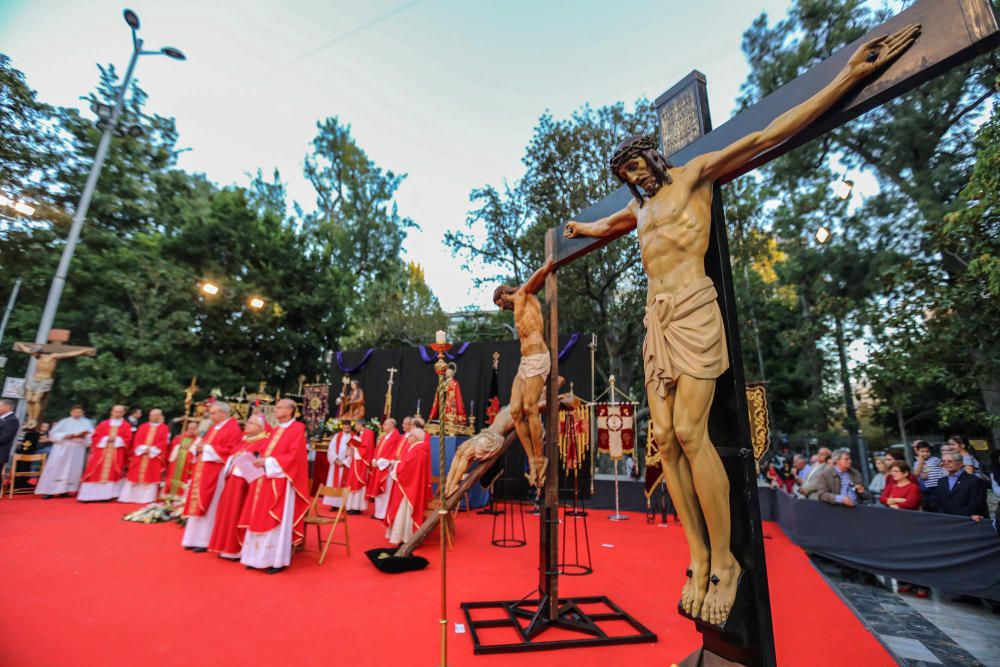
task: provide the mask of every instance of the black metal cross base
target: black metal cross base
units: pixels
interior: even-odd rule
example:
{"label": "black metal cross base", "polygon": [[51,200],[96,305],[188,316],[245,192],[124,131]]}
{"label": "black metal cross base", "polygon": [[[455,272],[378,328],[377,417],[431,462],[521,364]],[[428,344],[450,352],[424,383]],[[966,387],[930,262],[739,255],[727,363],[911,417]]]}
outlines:
{"label": "black metal cross base", "polygon": [[[549,601],[547,597],[513,601],[466,602],[461,604],[473,641],[475,654],[515,653],[579,647],[586,647],[657,642],[657,636],[605,596],[559,598],[556,618],[549,618]],[[518,640],[490,643],[482,640],[478,631],[492,628],[514,628]],[[579,637],[544,641],[544,634],[551,627],[578,633]],[[472,611],[485,609],[502,609],[503,617],[473,620]],[[587,611],[584,606],[603,605],[605,609],[597,612]],[[607,634],[602,624],[612,624],[615,634]],[[629,625],[631,632],[621,635],[622,621]]]}

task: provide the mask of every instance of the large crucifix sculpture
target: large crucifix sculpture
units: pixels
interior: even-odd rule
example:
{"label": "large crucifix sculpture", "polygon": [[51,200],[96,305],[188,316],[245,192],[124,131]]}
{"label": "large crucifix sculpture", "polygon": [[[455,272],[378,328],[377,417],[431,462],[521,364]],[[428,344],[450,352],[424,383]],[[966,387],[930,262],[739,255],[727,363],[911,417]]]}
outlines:
{"label": "large crucifix sculpture", "polygon": [[[653,327],[667,327],[689,307],[717,323],[704,328],[716,334],[703,342],[709,357],[700,354],[674,366],[694,372],[686,404],[700,406],[701,414],[685,414],[699,453],[722,464],[693,463],[676,439],[678,388],[664,363],[664,349],[645,353],[655,433],[676,445],[665,463],[677,465],[692,483],[684,492],[694,527],[712,525],[710,539],[695,535],[692,551],[698,551],[679,609],[695,621],[714,666],[736,661],[743,664],[772,666],[776,662],[760,519],[726,231],[719,186],[993,48],[1000,42],[996,21],[988,0],[921,0],[716,129],[711,129],[704,78],[695,71],[656,101],[662,136],[661,154],[642,141],[627,142],[614,165],[617,177],[630,183],[575,217],[576,221],[598,223],[597,227],[571,226],[568,239],[564,227],[548,230],[545,255],[554,257],[556,269],[638,228],[646,271],[650,278]],[[534,639],[551,626],[594,633],[573,601],[558,596],[558,407],[556,383],[549,381],[545,441],[548,471],[540,526],[538,603],[527,628],[521,628],[522,645],[489,645],[476,639],[476,627],[495,627],[503,621],[469,622],[477,653],[547,649],[559,642],[535,643]],[[546,277],[546,339],[551,359],[551,378],[558,378],[558,273]],[[524,619],[524,600],[506,603],[463,603],[466,610],[499,604]],[[603,635],[595,640],[573,640],[572,646],[615,642]],[[477,468],[459,488],[448,508],[474,478]],[[696,290],[687,304],[677,294]],[[713,573],[720,582],[708,591]],[[690,664],[703,664],[699,651]],[[584,237],[580,229],[602,233]],[[429,532],[434,516],[421,529]]]}
{"label": "large crucifix sculpture", "polygon": [[[703,77],[694,74],[656,101],[664,152],[648,137],[631,137],[619,145],[609,163],[613,173],[625,186],[560,229],[549,230],[547,253],[555,255],[557,268],[636,228],[644,267],[649,280],[643,360],[653,433],[659,445],[670,492],[680,512],[692,558],[678,604],[681,612],[697,622],[709,650],[729,660],[772,665],[774,656],[766,576],[749,437],[733,292],[719,186],[992,47],[997,43],[996,21],[987,1],[938,2],[927,0],[916,4],[711,133]],[[550,306],[549,327],[557,326],[556,276],[546,296]],[[547,446],[555,439],[554,428],[547,429]],[[549,425],[556,423],[556,415],[549,411]],[[919,47],[907,51],[920,36]]]}
{"label": "large crucifix sculpture", "polygon": [[15,342],[13,350],[28,354],[35,359],[34,374],[25,382],[25,399],[27,406],[25,427],[28,431],[39,427],[54,383],[56,368],[59,361],[80,356],[95,356],[97,349],[92,347],[67,345],[69,330],[53,329],[50,333],[50,342],[46,344]]}

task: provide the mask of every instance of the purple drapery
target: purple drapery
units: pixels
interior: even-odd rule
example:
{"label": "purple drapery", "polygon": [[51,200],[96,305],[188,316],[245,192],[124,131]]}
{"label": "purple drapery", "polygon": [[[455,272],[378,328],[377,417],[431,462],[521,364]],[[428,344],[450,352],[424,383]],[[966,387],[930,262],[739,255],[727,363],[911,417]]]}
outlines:
{"label": "purple drapery", "polygon": [[577,342],[578,342],[580,335],[579,333],[574,333],[567,342],[559,353],[558,355],[558,359],[560,362],[564,360],[566,356],[570,353]]}
{"label": "purple drapery", "polygon": [[[461,357],[467,350],[470,344],[467,342],[459,345],[459,346],[455,352],[450,351],[445,353],[446,360],[455,361]],[[427,346],[419,345],[418,348],[420,355],[424,362],[431,363],[437,360],[437,354],[431,350],[429,351]]]}
{"label": "purple drapery", "polygon": [[356,365],[352,367],[346,367],[343,360],[343,352],[338,351],[336,354],[336,358],[338,366],[343,373],[352,374],[362,369],[370,359],[374,352],[374,348],[369,348],[365,353],[361,361]]}

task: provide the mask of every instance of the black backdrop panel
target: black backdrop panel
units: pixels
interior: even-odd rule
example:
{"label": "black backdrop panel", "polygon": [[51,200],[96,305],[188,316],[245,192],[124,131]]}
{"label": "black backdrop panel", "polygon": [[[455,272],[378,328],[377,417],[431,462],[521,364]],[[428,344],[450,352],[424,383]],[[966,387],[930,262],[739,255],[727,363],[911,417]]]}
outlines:
{"label": "black backdrop panel", "polygon": [[[363,365],[352,373],[345,373],[343,369],[353,369],[362,364],[367,351],[344,351],[331,367],[331,410],[335,410],[334,401],[341,388],[341,379],[345,374],[358,381],[365,394],[367,417],[382,417],[390,367],[397,369],[393,386],[391,415],[400,423],[404,415],[411,415],[419,411],[425,418],[429,415],[437,385],[433,361],[425,362],[418,348],[395,348],[374,351]],[[520,349],[518,340],[470,344],[454,361],[458,368],[456,376],[460,386],[467,413],[474,412],[477,431],[483,427],[492,371],[492,356],[495,351],[500,354],[498,370],[500,404],[507,405],[520,358]],[[590,335],[579,335],[560,362],[560,375],[566,379],[561,392],[568,392],[572,382],[575,395],[592,400],[590,393],[591,371],[588,345]],[[503,457],[504,474],[494,487],[499,498],[526,498],[532,495],[525,478],[526,458],[522,448],[516,444]],[[581,497],[589,497],[590,477],[590,462],[588,458],[578,480]],[[560,476],[560,493],[566,498],[572,494],[573,480]],[[571,336],[561,336],[560,351],[571,341]],[[430,348],[425,348],[428,356],[434,355]],[[461,346],[457,345],[451,352],[457,353]]]}

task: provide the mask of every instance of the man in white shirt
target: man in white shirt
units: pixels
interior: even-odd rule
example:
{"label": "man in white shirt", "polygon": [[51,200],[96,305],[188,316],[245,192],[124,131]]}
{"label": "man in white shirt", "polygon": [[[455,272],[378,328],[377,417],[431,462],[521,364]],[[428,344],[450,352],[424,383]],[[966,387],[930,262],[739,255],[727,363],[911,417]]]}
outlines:
{"label": "man in white shirt", "polygon": [[92,421],[84,416],[83,406],[75,405],[70,410],[70,416],[57,422],[48,433],[53,445],[35,490],[35,494],[42,495],[44,499],[76,492],[79,488],[86,459],[87,447],[95,427]]}

